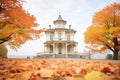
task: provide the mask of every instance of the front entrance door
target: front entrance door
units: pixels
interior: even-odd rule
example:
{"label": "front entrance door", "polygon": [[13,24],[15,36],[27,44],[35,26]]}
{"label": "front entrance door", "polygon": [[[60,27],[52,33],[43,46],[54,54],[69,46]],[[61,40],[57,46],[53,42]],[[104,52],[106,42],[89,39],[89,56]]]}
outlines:
{"label": "front entrance door", "polygon": [[62,44],[60,42],[58,45],[58,54],[62,54]]}
{"label": "front entrance door", "polygon": [[50,45],[50,53],[53,53],[53,47],[54,46]]}

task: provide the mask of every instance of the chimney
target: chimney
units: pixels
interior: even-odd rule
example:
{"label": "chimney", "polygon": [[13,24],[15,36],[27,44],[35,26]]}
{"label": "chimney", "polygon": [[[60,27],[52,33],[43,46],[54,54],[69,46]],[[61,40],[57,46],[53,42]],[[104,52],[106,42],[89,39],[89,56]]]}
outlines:
{"label": "chimney", "polygon": [[71,25],[69,25],[69,29],[71,29]]}
{"label": "chimney", "polygon": [[49,29],[51,29],[51,25],[49,25]]}

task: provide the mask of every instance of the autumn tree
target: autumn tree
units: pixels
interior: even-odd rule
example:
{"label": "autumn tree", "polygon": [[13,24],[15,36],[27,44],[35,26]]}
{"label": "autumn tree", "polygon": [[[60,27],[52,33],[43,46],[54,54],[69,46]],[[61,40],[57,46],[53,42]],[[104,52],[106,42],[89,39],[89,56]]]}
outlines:
{"label": "autumn tree", "polygon": [[11,46],[13,48],[19,48],[21,44],[22,44],[29,40],[36,39],[40,37],[40,33],[44,30],[42,29],[39,30],[35,28],[36,27],[39,25],[34,21],[36,21],[35,17],[26,11],[24,10],[22,6],[25,1],[23,0],[0,0],[0,44],[2,44],[6,42],[7,42],[7,44]]}
{"label": "autumn tree", "polygon": [[116,60],[118,59],[118,53],[120,50],[120,3],[114,3],[110,5],[105,7],[105,8],[99,11],[94,15],[92,20],[92,24],[91,26],[87,28],[86,32],[84,34],[85,44],[86,42],[88,46],[87,47],[91,49],[91,51],[102,53],[104,51],[108,50],[108,49],[112,51],[113,53],[113,59]]}

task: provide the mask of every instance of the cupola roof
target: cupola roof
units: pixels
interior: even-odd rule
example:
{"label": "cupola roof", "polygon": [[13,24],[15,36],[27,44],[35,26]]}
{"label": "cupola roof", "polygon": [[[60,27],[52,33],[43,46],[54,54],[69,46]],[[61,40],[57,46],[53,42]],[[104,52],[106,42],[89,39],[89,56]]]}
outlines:
{"label": "cupola roof", "polygon": [[58,18],[58,19],[52,22],[55,24],[60,23],[58,22],[63,22],[63,24],[66,24],[66,21],[62,19],[60,12]]}
{"label": "cupola roof", "polygon": [[57,20],[63,20],[60,14],[59,15],[59,16]]}

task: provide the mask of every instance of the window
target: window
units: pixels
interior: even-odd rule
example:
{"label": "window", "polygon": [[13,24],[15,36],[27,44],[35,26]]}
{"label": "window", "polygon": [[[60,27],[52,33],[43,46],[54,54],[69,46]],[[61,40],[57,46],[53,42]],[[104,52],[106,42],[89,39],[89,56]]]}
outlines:
{"label": "window", "polygon": [[70,40],[70,35],[67,35],[67,40]]}
{"label": "window", "polygon": [[61,40],[62,38],[62,36],[60,32],[58,35],[58,40]]}
{"label": "window", "polygon": [[67,48],[68,53],[72,52],[71,51],[71,47],[70,44]]}
{"label": "window", "polygon": [[50,40],[53,40],[53,35],[50,35]]}

